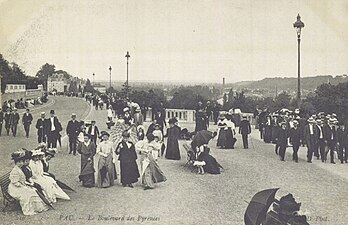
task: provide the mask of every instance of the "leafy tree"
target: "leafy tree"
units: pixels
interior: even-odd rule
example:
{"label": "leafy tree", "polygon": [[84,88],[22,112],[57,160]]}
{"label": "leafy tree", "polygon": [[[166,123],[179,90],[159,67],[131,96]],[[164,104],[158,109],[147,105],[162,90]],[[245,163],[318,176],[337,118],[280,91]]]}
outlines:
{"label": "leafy tree", "polygon": [[52,76],[55,72],[55,65],[51,65],[47,63],[43,65],[37,73],[36,76],[40,81],[43,84],[44,90],[47,90],[47,83],[48,77]]}
{"label": "leafy tree", "polygon": [[90,80],[88,79],[87,78],[86,85],[84,87],[84,92],[86,92],[93,93],[94,91],[94,89],[92,85],[91,84]]}
{"label": "leafy tree", "polygon": [[276,109],[289,108],[291,100],[291,96],[287,93],[283,91],[282,93],[281,93],[275,98],[274,107]]}
{"label": "leafy tree", "polygon": [[78,91],[77,85],[76,81],[71,81],[69,86],[68,91],[69,92],[77,93]]}
{"label": "leafy tree", "polygon": [[27,84],[27,77],[24,71],[15,63],[9,63],[6,59],[5,60],[1,54],[0,55],[0,75],[2,75],[1,90],[2,93],[4,93],[6,88],[6,85],[10,83],[25,84]]}

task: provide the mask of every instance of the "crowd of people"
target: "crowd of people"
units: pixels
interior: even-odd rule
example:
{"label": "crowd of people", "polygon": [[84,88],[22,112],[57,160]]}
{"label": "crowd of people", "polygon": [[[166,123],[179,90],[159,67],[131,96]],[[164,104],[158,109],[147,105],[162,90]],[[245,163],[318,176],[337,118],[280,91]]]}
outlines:
{"label": "crowd of people", "polygon": [[[116,161],[120,161],[120,182],[123,187],[133,188],[140,178],[144,190],[155,189],[155,184],[168,180],[160,168],[159,159],[178,160],[182,158],[180,154],[179,141],[182,136],[182,131],[176,118],[166,119],[166,111],[162,104],[152,110],[152,122],[146,130],[143,124],[146,118],[146,112],[138,104],[128,99],[122,99],[109,96],[105,99],[99,96],[87,95],[86,100],[98,110],[106,110],[106,122],[108,129],[100,131],[94,120],[89,123],[78,120],[75,113],[71,113],[71,120],[67,122],[66,132],[68,139],[69,154],[81,154],[81,165],[79,179],[84,187],[106,188],[115,185],[115,180],[117,180]],[[37,140],[41,147],[31,151],[19,150],[11,155],[15,165],[10,176],[10,183],[9,194],[19,201],[24,215],[31,215],[52,208],[52,204],[56,202],[56,198],[70,199],[62,189],[58,186],[54,176],[48,172],[47,162],[55,153],[59,142],[61,146],[61,134],[63,127],[54,110],[51,109],[49,119],[43,111],[36,121],[35,127],[37,131]],[[219,174],[220,170],[219,164],[209,153],[209,149],[206,145],[200,144],[193,149],[197,155],[196,164],[203,172],[202,162],[208,173]],[[29,137],[30,127],[34,119],[28,108],[22,117],[26,137]],[[14,113],[5,113],[3,117],[20,120],[19,115],[14,108]],[[207,129],[207,125],[197,129],[194,133]],[[188,132],[188,136],[192,139],[192,134]],[[15,130],[16,126],[11,127]],[[139,160],[139,168],[137,162]]]}
{"label": "crowd of people", "polygon": [[264,140],[264,142],[275,144],[275,153],[279,156],[281,161],[285,161],[285,155],[286,149],[290,146],[292,146],[293,152],[292,160],[298,163],[298,153],[300,146],[307,146],[307,162],[312,163],[313,156],[322,162],[326,162],[328,158],[328,154],[330,154],[330,163],[335,164],[335,152],[338,152],[337,157],[341,163],[348,163],[347,159],[348,155],[348,127],[341,121],[339,121],[335,113],[329,114],[322,112],[312,115],[307,118],[301,116],[299,110],[292,111],[285,109],[279,110],[276,112],[270,114],[266,108],[263,110],[258,110],[254,115],[256,116],[258,123],[258,128],[260,132],[260,138]]}

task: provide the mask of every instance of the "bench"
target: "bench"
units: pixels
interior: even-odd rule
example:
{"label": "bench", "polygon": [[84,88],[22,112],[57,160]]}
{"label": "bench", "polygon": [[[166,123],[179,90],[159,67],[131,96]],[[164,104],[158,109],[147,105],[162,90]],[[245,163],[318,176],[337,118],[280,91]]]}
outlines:
{"label": "bench", "polygon": [[3,197],[3,203],[4,207],[2,211],[4,212],[7,207],[11,205],[15,206],[19,206],[19,204],[18,200],[14,199],[13,197],[9,195],[8,191],[8,187],[10,183],[10,178],[9,180],[10,172],[8,172],[0,177],[0,185]]}

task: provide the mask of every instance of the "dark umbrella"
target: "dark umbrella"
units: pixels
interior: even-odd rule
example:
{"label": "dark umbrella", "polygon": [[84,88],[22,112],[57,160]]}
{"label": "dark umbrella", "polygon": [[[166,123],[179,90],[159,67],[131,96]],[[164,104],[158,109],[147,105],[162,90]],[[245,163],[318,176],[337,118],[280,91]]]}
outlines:
{"label": "dark umbrella", "polygon": [[51,204],[43,194],[37,190],[36,191],[36,192],[41,199],[42,199],[45,204],[49,206],[49,208],[54,209],[52,205]]}
{"label": "dark umbrella", "polygon": [[61,188],[67,190],[71,190],[69,191],[77,192],[74,190],[70,187],[64,183],[58,180],[56,180],[57,185]]}
{"label": "dark umbrella", "polygon": [[62,146],[61,135],[59,134],[58,141],[60,148]]}
{"label": "dark umbrella", "polygon": [[191,145],[194,151],[196,146],[197,147],[198,147],[205,144],[208,144],[210,140],[214,137],[214,133],[210,131],[204,130],[197,132],[192,139],[192,143]]}
{"label": "dark umbrella", "polygon": [[261,191],[255,194],[251,200],[246,210],[244,215],[244,219],[245,225],[259,225],[266,219],[266,215],[268,210],[270,206],[274,201],[276,192],[277,192],[279,188],[274,188],[276,189],[269,189]]}

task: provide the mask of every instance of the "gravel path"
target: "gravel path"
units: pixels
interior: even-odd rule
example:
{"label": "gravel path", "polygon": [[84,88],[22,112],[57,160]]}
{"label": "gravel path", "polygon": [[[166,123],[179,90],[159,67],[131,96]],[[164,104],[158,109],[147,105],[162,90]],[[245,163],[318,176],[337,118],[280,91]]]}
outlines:
{"label": "gravel path", "polygon": [[[186,156],[184,149],[181,149],[182,160],[175,161],[160,159],[159,163],[168,180],[164,183],[158,184],[154,190],[144,191],[139,182],[132,188],[123,188],[117,181],[115,186],[105,189],[94,188],[90,189],[83,188],[78,181],[80,165],[80,157],[67,154],[65,141],[57,157],[53,159],[50,170],[61,180],[73,187],[78,192],[69,194],[71,201],[59,201],[54,205],[55,209],[30,217],[25,217],[18,211],[13,211],[0,214],[0,224],[238,224],[244,224],[243,219],[245,210],[250,200],[255,193],[261,190],[276,187],[280,188],[276,196],[278,198],[291,192],[298,202],[302,202],[302,209],[311,219],[310,224],[347,224],[348,188],[348,180],[343,176],[323,167],[330,164],[322,165],[316,162],[309,164],[305,162],[303,158],[297,164],[290,161],[280,162],[274,153],[274,146],[258,140],[257,133],[253,131],[251,143],[251,149],[245,150],[241,148],[241,136],[237,137],[238,141],[234,150],[223,150],[214,148],[216,141],[211,141],[211,154],[224,166],[225,170],[221,175],[198,175],[185,168]],[[105,129],[106,111],[97,111],[93,110],[88,114],[89,107],[82,99],[74,100],[74,107],[69,106],[70,98],[58,98],[55,107],[60,119],[65,122],[64,127],[72,111],[76,112],[79,118],[88,115],[89,119],[95,119],[101,131]],[[10,152],[9,145],[18,147],[25,142],[27,146],[36,146],[32,131],[32,137],[28,140],[24,138],[1,137],[1,171],[8,170],[12,167],[8,160]],[[332,165],[343,170],[348,170],[348,165]],[[181,126],[193,130],[193,124],[182,124]],[[119,163],[117,163],[117,172],[119,175]],[[20,141],[14,143],[7,139]]]}

